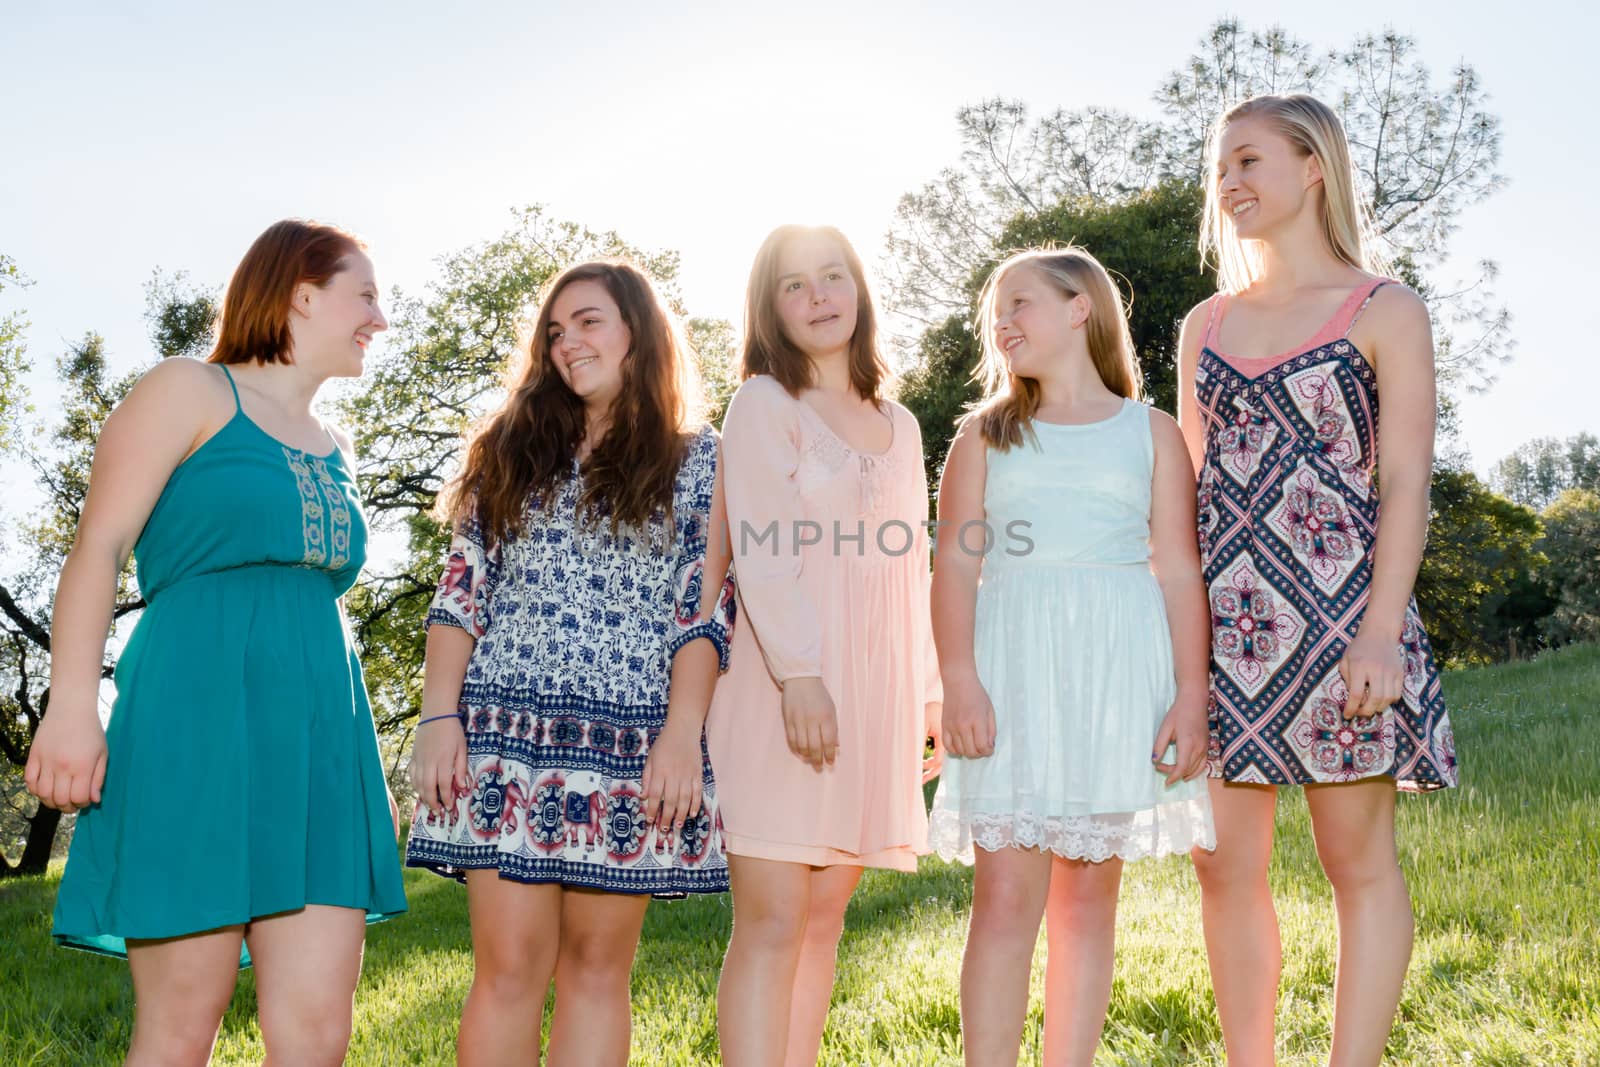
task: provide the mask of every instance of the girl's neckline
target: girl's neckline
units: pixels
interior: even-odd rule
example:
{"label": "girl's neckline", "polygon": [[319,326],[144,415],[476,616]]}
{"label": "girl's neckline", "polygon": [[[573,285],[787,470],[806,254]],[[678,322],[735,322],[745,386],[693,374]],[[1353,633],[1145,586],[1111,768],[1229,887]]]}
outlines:
{"label": "girl's neckline", "polygon": [[893,452],[898,440],[898,433],[892,407],[886,407],[884,413],[890,424],[891,437],[888,446],[880,452],[873,452],[857,448],[844,439],[823,416],[803,400],[796,396],[795,402],[815,419],[834,440],[852,454],[869,459],[878,460],[886,458]]}
{"label": "girl's neckline", "polygon": [[1354,305],[1372,295],[1382,285],[1390,280],[1385,278],[1372,278],[1352,288],[1338,307],[1319,329],[1297,347],[1280,353],[1255,356],[1237,355],[1223,351],[1218,346],[1218,335],[1231,303],[1237,294],[1217,293],[1218,305],[1207,330],[1203,346],[1224,362],[1245,366],[1276,365],[1320,348],[1347,335],[1353,321],[1341,331],[1336,325],[1349,315]]}
{"label": "girl's neckline", "polygon": [[1124,396],[1118,409],[1112,414],[1101,419],[1082,423],[1062,423],[1052,422],[1035,417],[1029,420],[1034,426],[1042,426],[1060,430],[1076,430],[1089,429],[1107,424],[1119,418],[1127,411],[1130,404],[1135,402]]}
{"label": "girl's neckline", "polygon": [[310,458],[326,462],[342,455],[342,451],[325,424],[319,423],[333,445],[329,452],[319,454],[287,443],[267,431],[245,412],[241,404],[236,411],[234,418],[241,419],[262,436],[285,449]]}
{"label": "girl's neckline", "polygon": [[284,442],[266,430],[244,411],[235,378],[227,365],[221,365],[234,397],[236,408],[235,417],[243,417],[248,424],[263,436],[285,449],[322,461],[327,461],[342,453],[337,440],[322,421],[312,416],[333,447],[329,452],[320,454]]}

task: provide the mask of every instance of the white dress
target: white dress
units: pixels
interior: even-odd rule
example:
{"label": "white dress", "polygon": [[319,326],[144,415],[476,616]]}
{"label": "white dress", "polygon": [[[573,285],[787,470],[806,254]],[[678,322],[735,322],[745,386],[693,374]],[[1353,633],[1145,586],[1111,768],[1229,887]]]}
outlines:
{"label": "white dress", "polygon": [[1205,778],[1168,787],[1150,759],[1156,733],[1175,696],[1173,656],[1164,599],[1149,564],[1149,522],[1154,451],[1148,408],[1126,399],[1118,414],[1096,423],[1070,426],[1033,422],[1035,438],[1004,452],[988,449],[984,504],[993,546],[983,560],[976,606],[974,642],[978,675],[995,709],[997,736],[993,755],[972,759],[947,757],[931,815],[930,847],[943,858],[971,862],[974,844],[989,851],[1007,847],[1037,847],[1074,860],[1136,859],[1216,846]]}

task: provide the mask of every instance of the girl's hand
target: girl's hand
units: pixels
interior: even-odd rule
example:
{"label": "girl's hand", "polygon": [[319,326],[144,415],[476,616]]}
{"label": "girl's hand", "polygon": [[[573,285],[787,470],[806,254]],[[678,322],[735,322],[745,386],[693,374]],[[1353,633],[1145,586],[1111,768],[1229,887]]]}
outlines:
{"label": "girl's hand", "polygon": [[1399,642],[1366,636],[1365,631],[1358,631],[1356,638],[1349,644],[1337,668],[1347,688],[1347,697],[1343,710],[1344,718],[1366,717],[1377,714],[1403,697],[1404,666],[1403,654]]}
{"label": "girl's hand", "polygon": [[698,817],[703,802],[703,765],[700,737],[686,729],[676,729],[669,723],[662,730],[648,753],[642,777],[644,800],[643,812],[647,821],[660,827],[680,830],[686,819]]}
{"label": "girl's hand", "polygon": [[[1209,741],[1206,697],[1187,699],[1181,696],[1170,708],[1159,727],[1153,747],[1152,758],[1156,770],[1166,775],[1165,784],[1170,787],[1178,782],[1192,780],[1205,770]],[[1175,741],[1177,750],[1173,763],[1161,762],[1165,752]]]}
{"label": "girl's hand", "polygon": [[816,677],[796,677],[784,683],[782,689],[782,711],[787,739],[790,750],[818,770],[835,762],[838,748],[837,714],[833,701],[822,680]]}
{"label": "girl's hand", "polygon": [[921,780],[924,785],[941,773],[944,754],[942,738],[942,704],[938,702],[931,702],[926,705],[925,724],[926,734],[932,745],[931,753],[925,749]]}
{"label": "girl's hand", "polygon": [[34,738],[25,770],[25,787],[45,805],[69,814],[100,800],[107,759],[106,738],[95,708],[75,710],[62,703],[51,709],[45,716]]}
{"label": "girl's hand", "polygon": [[423,804],[434,817],[442,817],[469,788],[470,778],[467,764],[464,726],[459,718],[451,716],[421,724],[416,729],[410,772],[419,803]]}
{"label": "girl's hand", "polygon": [[942,741],[949,754],[961,758],[978,758],[993,754],[996,735],[995,715],[991,702],[975,672],[968,675],[945,679],[945,701],[943,707]]}

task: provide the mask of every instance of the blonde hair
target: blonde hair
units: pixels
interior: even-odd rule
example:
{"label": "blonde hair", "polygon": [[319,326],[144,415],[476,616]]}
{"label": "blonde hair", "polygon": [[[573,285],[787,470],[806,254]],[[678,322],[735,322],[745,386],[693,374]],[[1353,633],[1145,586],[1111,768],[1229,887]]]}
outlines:
{"label": "blonde hair", "polygon": [[985,391],[967,418],[974,418],[986,443],[1002,451],[1021,443],[1041,402],[1038,381],[1014,375],[995,337],[998,291],[1001,280],[1014,269],[1026,267],[1034,270],[1067,298],[1086,295],[1091,307],[1085,325],[1088,354],[1104,385],[1119,397],[1140,399],[1142,380],[1120,291],[1102,264],[1083,248],[1070,245],[1059,248],[1043,248],[1016,252],[993,269],[980,292],[976,325],[982,352],[975,376]]}
{"label": "blonde hair", "polygon": [[1203,263],[1214,258],[1221,290],[1235,293],[1248,287],[1261,273],[1260,252],[1241,241],[1221,205],[1218,173],[1222,136],[1230,123],[1248,116],[1262,116],[1275,132],[1287,139],[1302,156],[1315,156],[1322,174],[1321,230],[1334,257],[1357,269],[1379,276],[1387,276],[1391,270],[1377,247],[1369,206],[1356,191],[1354,169],[1344,128],[1336,113],[1320,100],[1306,94],[1256,96],[1243,101],[1220,116],[1209,134],[1206,151],[1206,198],[1198,246]]}

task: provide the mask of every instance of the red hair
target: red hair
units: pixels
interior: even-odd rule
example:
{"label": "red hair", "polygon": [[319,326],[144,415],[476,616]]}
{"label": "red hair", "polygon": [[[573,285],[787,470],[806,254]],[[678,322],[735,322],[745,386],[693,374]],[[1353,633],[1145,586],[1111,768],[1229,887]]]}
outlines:
{"label": "red hair", "polygon": [[336,227],[298,219],[287,219],[272,225],[254,241],[234,272],[225,292],[217,344],[207,361],[222,364],[292,362],[288,315],[295,287],[305,281],[322,288],[345,267],[348,256],[367,249],[363,241]]}

